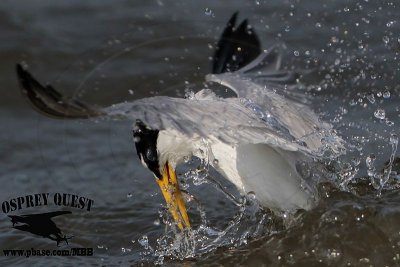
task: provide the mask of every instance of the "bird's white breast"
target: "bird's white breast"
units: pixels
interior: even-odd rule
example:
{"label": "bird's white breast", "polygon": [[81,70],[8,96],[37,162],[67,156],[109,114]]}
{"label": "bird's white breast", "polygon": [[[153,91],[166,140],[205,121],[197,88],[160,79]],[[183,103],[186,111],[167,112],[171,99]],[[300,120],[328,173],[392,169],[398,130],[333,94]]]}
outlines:
{"label": "bird's white breast", "polygon": [[236,145],[232,145],[224,143],[212,136],[209,139],[209,156],[210,164],[220,173],[237,187],[239,191],[244,192],[246,191],[243,185],[242,179],[239,174],[237,168],[237,156]]}
{"label": "bird's white breast", "polygon": [[198,136],[189,137],[175,130],[164,130],[159,132],[159,136],[157,140],[157,148],[159,152],[159,160],[162,165],[167,161],[174,167],[186,159],[188,159],[194,155],[207,161],[219,172],[226,178],[235,185],[242,194],[254,192],[260,204],[273,210],[282,211],[294,211],[300,209],[309,209],[314,206],[316,199],[316,194],[311,190],[304,188],[304,183],[295,168],[296,158],[295,152],[287,151],[264,144],[229,144],[222,142],[217,138],[213,136],[209,136],[206,141]]}

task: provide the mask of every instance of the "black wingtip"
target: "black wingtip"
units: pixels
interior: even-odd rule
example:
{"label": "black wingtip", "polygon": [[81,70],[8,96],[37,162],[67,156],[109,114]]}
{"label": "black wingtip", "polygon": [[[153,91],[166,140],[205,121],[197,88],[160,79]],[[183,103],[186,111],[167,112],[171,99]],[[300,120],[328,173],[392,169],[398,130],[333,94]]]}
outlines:
{"label": "black wingtip", "polygon": [[16,71],[18,76],[24,71],[22,65],[18,63],[16,65]]}
{"label": "black wingtip", "polygon": [[231,17],[228,22],[227,25],[227,27],[234,27],[236,23],[237,17],[239,13],[239,11],[236,11]]}
{"label": "black wingtip", "polygon": [[24,87],[29,84],[26,83],[30,80],[34,80],[34,79],[30,73],[24,69],[24,67],[19,63],[17,63],[16,66],[16,70],[17,76],[19,80]]}
{"label": "black wingtip", "polygon": [[237,28],[235,28],[238,12],[236,12],[231,16],[218,42],[217,47],[214,53],[212,64],[212,73],[216,74],[226,72],[233,72],[245,66],[257,57],[261,52],[261,45],[257,35],[249,25],[247,19],[241,22]]}
{"label": "black wingtip", "polygon": [[243,31],[247,29],[248,23],[248,19],[244,19],[246,20],[243,20],[241,24],[239,26],[237,30],[238,31]]}
{"label": "black wingtip", "polygon": [[38,112],[50,117],[60,119],[66,119],[87,118],[99,116],[104,114],[89,105],[77,100],[64,98],[63,95],[50,85],[44,86],[29,73],[19,62],[16,66],[16,71],[22,94]]}
{"label": "black wingtip", "polygon": [[17,63],[16,66],[16,71],[18,80],[21,86],[22,91],[25,93],[26,93],[27,89],[29,86],[28,80],[32,79],[32,77],[29,72],[26,71],[21,64]]}

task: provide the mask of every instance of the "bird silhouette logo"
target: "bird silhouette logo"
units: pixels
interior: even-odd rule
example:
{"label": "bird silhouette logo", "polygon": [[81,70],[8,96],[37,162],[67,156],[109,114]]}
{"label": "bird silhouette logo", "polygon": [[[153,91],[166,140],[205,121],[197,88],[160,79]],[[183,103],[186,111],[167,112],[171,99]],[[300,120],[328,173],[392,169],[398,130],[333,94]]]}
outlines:
{"label": "bird silhouette logo", "polygon": [[12,225],[13,223],[13,228],[23,231],[29,232],[36,235],[53,240],[57,242],[57,246],[59,246],[60,242],[65,241],[68,245],[68,239],[71,239],[73,236],[68,237],[64,234],[62,232],[52,220],[52,218],[58,216],[73,213],[70,211],[58,211],[54,212],[51,212],[39,214],[15,215],[8,215],[11,219]]}

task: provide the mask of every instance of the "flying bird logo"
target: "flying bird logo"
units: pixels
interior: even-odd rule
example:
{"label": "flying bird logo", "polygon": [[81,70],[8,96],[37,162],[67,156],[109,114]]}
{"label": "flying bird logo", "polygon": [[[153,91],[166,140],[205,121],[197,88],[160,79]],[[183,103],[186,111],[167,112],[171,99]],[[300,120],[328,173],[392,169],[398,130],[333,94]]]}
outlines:
{"label": "flying bird logo", "polygon": [[73,236],[68,237],[64,234],[62,232],[52,220],[52,218],[58,216],[73,213],[70,211],[58,211],[54,212],[51,212],[39,214],[15,215],[8,215],[11,219],[12,225],[13,223],[13,228],[23,231],[29,232],[36,235],[53,240],[57,242],[57,246],[59,246],[60,242],[65,241],[68,245],[68,239],[71,239]]}

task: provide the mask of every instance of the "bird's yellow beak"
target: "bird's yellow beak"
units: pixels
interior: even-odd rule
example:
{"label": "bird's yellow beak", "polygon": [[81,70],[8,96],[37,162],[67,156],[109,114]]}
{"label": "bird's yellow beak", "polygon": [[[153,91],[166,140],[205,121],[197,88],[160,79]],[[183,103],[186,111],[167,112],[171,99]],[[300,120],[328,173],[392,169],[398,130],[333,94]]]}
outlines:
{"label": "bird's yellow beak", "polygon": [[175,170],[170,166],[167,161],[163,169],[162,178],[160,179],[157,178],[157,182],[159,185],[164,197],[166,201],[170,212],[174,220],[180,229],[183,230],[187,228],[190,228],[190,224],[184,200],[181,192],[179,186],[177,179]]}

